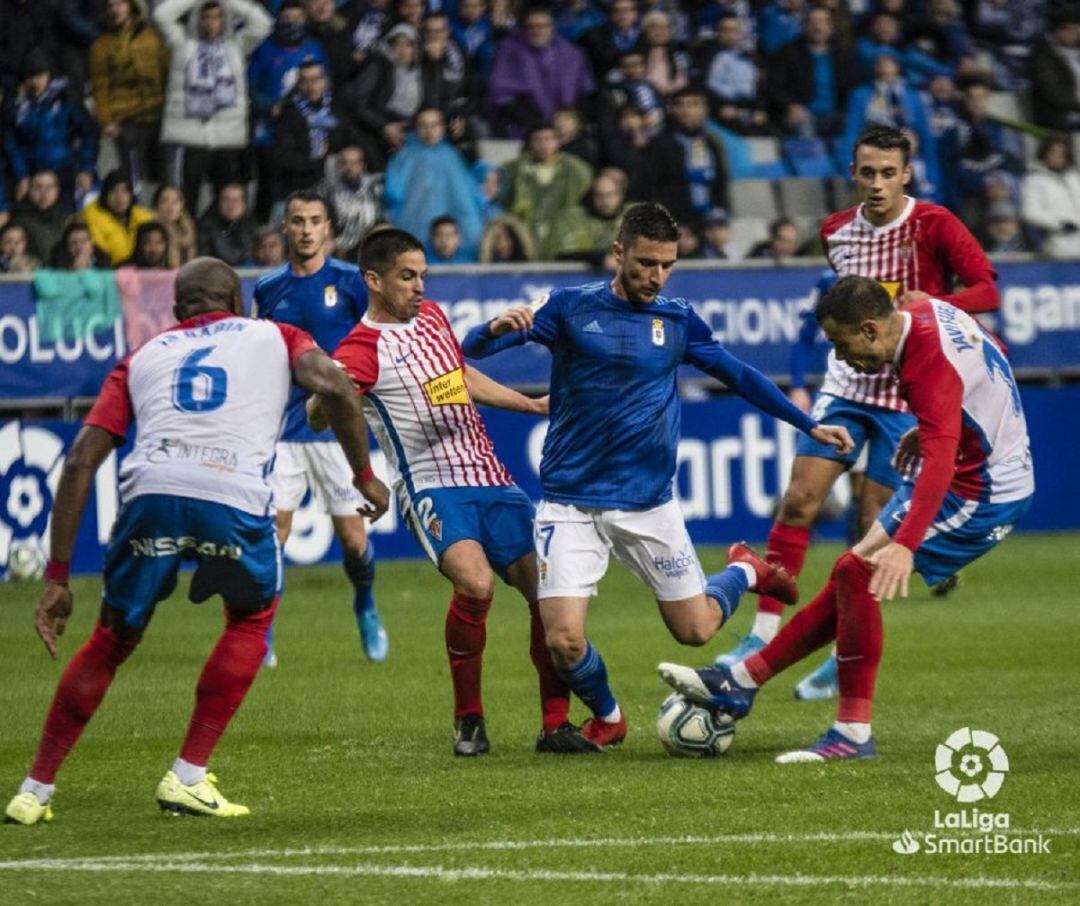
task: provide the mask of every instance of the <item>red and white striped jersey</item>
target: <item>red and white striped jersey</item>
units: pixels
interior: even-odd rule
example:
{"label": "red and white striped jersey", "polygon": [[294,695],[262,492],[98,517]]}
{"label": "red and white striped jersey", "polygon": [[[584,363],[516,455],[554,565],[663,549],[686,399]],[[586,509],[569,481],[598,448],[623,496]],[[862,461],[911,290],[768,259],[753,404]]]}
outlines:
{"label": "red and white striped jersey", "polygon": [[246,319],[222,312],[192,317],[155,336],[113,368],[85,422],[123,438],[132,422],[137,426],[134,447],[120,467],[120,495],[123,503],[144,494],[164,494],[218,502],[258,516],[270,512],[271,494],[266,478],[281,428],[295,361],[317,346],[307,333],[290,325]]}
{"label": "red and white striped jersey", "polygon": [[445,316],[437,304],[424,300],[417,316],[407,323],[376,323],[365,316],[335,351],[334,358],[343,365],[363,395],[363,406],[393,473],[394,490],[411,498],[418,492],[429,488],[509,486],[514,482],[499,459],[466,386],[463,352]]}
{"label": "red and white striped jersey", "polygon": [[[999,303],[994,270],[976,239],[953,214],[941,206],[908,197],[902,214],[890,223],[877,228],[863,216],[861,204],[830,216],[821,223],[821,238],[830,264],[839,276],[858,275],[881,281],[895,301],[908,291],[920,291],[972,313],[997,310]],[[842,363],[830,352],[826,376],[821,391],[841,398],[894,410],[905,410],[893,373],[889,368],[876,375],[861,375]],[[962,282],[966,288],[953,293],[954,281]]]}
{"label": "red and white striped jersey", "polygon": [[922,464],[915,483],[910,510],[893,538],[914,551],[924,538],[948,491],[970,502],[1009,503],[1025,499],[1034,492],[1034,479],[1027,428],[1017,384],[1002,350],[992,336],[968,314],[936,298],[915,302],[903,310],[904,331],[895,356],[900,392],[917,419]]}

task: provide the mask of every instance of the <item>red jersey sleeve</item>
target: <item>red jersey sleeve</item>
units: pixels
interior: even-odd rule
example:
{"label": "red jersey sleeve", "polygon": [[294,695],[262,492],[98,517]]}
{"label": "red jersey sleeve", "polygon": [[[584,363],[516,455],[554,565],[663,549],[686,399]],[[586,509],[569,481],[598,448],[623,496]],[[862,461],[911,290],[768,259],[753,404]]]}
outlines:
{"label": "red jersey sleeve", "polygon": [[941,216],[934,218],[933,240],[937,255],[944,268],[956,276],[965,288],[949,294],[938,297],[968,313],[996,312],[1000,305],[1000,297],[996,283],[997,275],[980,244],[962,222],[948,211],[942,211]]}
{"label": "red jersey sleeve", "polygon": [[371,390],[377,381],[379,372],[378,353],[379,332],[361,323],[350,332],[333,353],[333,359],[342,365],[356,386],[359,393],[364,394]]}
{"label": "red jersey sleeve", "polygon": [[313,338],[305,331],[291,324],[275,322],[268,322],[274,324],[280,331],[288,352],[290,369],[294,369],[300,357],[311,350],[319,348]]}
{"label": "red jersey sleeve", "polygon": [[935,319],[930,304],[924,301],[910,308],[913,324],[906,341],[900,371],[901,392],[917,420],[922,467],[916,480],[909,511],[892,539],[914,552],[920,545],[940,509],[953,478],[962,425],[963,382],[941,348]]}
{"label": "red jersey sleeve", "polygon": [[125,439],[127,430],[134,420],[133,406],[128,387],[129,364],[131,356],[129,355],[116,365],[107,376],[92,408],[85,418],[83,424],[89,426],[96,426],[109,432],[121,440]]}

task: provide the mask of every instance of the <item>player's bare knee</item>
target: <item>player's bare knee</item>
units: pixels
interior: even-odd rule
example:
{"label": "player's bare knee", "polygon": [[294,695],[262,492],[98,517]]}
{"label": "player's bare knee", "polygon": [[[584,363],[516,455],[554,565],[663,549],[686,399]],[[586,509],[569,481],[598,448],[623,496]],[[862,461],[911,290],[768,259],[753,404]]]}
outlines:
{"label": "player's bare knee", "polygon": [[583,634],[568,627],[557,627],[548,627],[545,636],[545,642],[556,664],[560,666],[568,666],[578,663],[584,657],[587,645]]}
{"label": "player's bare knee", "polygon": [[816,517],[822,503],[822,496],[817,490],[805,484],[798,482],[792,482],[783,495],[778,512],[778,519],[785,524],[802,527],[810,525]]}
{"label": "player's bare knee", "polygon": [[477,569],[455,577],[454,582],[455,591],[459,593],[475,599],[487,600],[493,597],[494,591],[494,577],[490,570]]}
{"label": "player's bare knee", "polygon": [[681,644],[694,647],[700,647],[708,643],[713,637],[718,626],[716,620],[708,621],[704,618],[695,620],[672,628],[672,633],[676,640]]}

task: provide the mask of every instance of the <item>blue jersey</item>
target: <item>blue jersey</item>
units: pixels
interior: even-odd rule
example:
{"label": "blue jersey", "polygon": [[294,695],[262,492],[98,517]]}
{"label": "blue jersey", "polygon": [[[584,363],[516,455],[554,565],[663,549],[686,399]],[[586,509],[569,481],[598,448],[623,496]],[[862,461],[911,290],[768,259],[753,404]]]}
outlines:
{"label": "blue jersey", "polygon": [[765,411],[809,432],[817,423],[793,406],[779,389],[762,374],[731,355],[713,339],[711,330],[685,300],[659,296],[650,304],[636,305],[617,297],[605,282],[558,290],[534,305],[534,327],[493,338],[487,324],[472,329],[462,345],[467,356],[482,357],[531,340],[545,344],[552,351],[550,426],[542,452],[541,478],[545,500],[604,509],[644,510],[660,505],[672,497],[681,411],[676,372],[682,363],[690,364],[715,377]]}
{"label": "blue jersey", "polygon": [[[320,271],[308,276],[296,275],[288,262],[260,278],[256,285],[254,296],[257,317],[294,325],[309,333],[324,351],[331,354],[363,315],[367,306],[367,291],[358,267],[329,257]],[[282,440],[298,442],[330,441],[334,438],[330,430],[317,434],[308,427],[304,405],[308,394],[293,385],[286,411]]]}

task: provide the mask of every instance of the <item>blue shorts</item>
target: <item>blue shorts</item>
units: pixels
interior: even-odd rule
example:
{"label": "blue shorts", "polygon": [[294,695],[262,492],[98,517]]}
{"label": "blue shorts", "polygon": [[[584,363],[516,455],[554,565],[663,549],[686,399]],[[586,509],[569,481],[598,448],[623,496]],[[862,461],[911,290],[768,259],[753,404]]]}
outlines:
{"label": "blue shorts", "polygon": [[181,561],[195,561],[197,565],[189,590],[189,599],[198,604],[219,593],[230,607],[240,609],[271,600],[282,591],[283,571],[273,517],[252,515],[223,504],[163,494],[149,494],[136,497],[123,506],[112,532],[105,556],[103,602],[123,613],[126,624],[137,629],[147,626],[157,603],[174,592]]}
{"label": "blue shorts", "polygon": [[[948,578],[992,549],[1010,533],[1029,508],[1032,497],[1009,503],[988,503],[961,498],[949,492],[931,527],[914,555],[914,568],[930,586]],[[891,538],[910,509],[914,483],[906,480],[878,514],[878,521]]]}
{"label": "blue shorts", "polygon": [[833,446],[820,443],[805,434],[800,434],[797,441],[796,456],[823,458],[843,463],[849,468],[854,465],[866,446],[868,454],[865,474],[872,480],[896,491],[902,480],[892,465],[892,458],[901,436],[918,424],[915,417],[909,413],[851,401],[820,392],[815,398],[812,415],[819,423],[846,427],[855,443],[851,453],[840,455]]}
{"label": "blue shorts", "polygon": [[411,501],[402,499],[401,509],[402,515],[411,532],[431,560],[437,565],[444,551],[459,540],[475,540],[481,545],[492,568],[505,580],[507,568],[522,557],[534,552],[533,535],[534,506],[528,497],[516,486],[437,488],[419,492]]}

